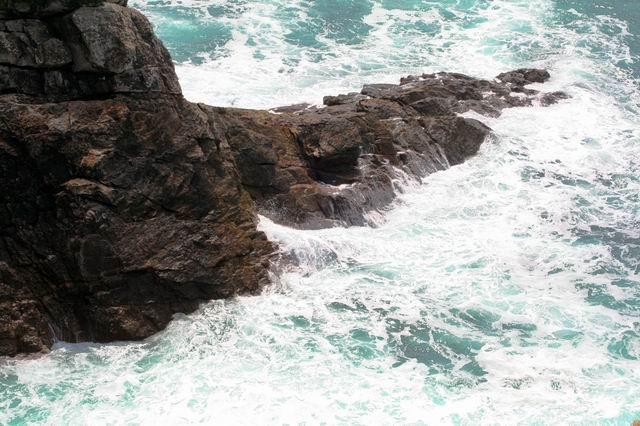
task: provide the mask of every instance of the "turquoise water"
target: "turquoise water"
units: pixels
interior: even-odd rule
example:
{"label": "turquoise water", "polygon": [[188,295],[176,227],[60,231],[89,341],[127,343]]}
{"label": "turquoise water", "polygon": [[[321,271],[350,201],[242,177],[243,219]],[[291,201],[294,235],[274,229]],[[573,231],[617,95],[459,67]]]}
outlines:
{"label": "turquoise water", "polygon": [[166,331],[140,343],[57,345],[50,355],[32,360],[3,360],[0,365],[0,424],[266,424],[628,424],[640,415],[640,97],[638,82],[640,3],[623,0],[470,0],[428,1],[375,0],[258,1],[132,0],[132,4],[146,12],[173,54],[187,98],[213,104],[264,107],[300,102],[317,102],[325,94],[357,89],[362,83],[393,81],[403,74],[444,69],[488,77],[518,66],[548,67],[554,76],[545,88],[570,92],[572,98],[552,107],[511,109],[498,119],[476,116],[495,130],[477,157],[460,166],[429,176],[421,186],[408,183],[393,209],[375,215],[379,227],[299,231],[281,227],[262,217],[261,228],[299,259],[301,267],[274,272],[275,283],[264,295],[209,303],[192,316],[179,315]]}

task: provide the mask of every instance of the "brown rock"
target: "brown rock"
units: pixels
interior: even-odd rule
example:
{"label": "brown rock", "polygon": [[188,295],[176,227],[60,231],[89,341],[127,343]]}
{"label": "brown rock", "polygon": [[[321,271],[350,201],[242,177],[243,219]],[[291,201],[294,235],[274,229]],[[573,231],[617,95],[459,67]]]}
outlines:
{"label": "brown rock", "polygon": [[[227,142],[231,148],[244,186],[254,199],[261,213],[280,223],[301,228],[316,228],[330,226],[367,225],[368,212],[385,209],[394,200],[397,189],[393,181],[407,176],[418,179],[428,174],[461,163],[476,152],[491,130],[477,120],[459,117],[458,114],[472,110],[490,116],[498,116],[502,109],[513,106],[530,106],[537,99],[546,104],[562,99],[564,94],[543,94],[513,84],[477,79],[456,73],[440,73],[406,77],[399,85],[388,84],[364,86],[362,93],[325,97],[325,109],[280,109],[277,115],[257,111],[203,107],[211,117],[220,142]],[[547,73],[539,70],[516,71],[512,78],[524,83]]]}

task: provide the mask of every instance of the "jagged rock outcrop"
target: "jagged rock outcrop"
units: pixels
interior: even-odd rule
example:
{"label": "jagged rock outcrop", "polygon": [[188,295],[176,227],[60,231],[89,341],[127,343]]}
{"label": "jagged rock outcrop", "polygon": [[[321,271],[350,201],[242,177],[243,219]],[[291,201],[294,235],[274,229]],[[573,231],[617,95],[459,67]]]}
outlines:
{"label": "jagged rock outcrop", "polygon": [[369,85],[359,93],[327,97],[324,108],[288,107],[277,113],[196,105],[183,99],[170,57],[144,16],[127,6],[125,1],[75,0],[0,0],[0,355],[45,351],[56,338],[69,341],[142,339],[164,328],[175,312],[191,312],[203,301],[259,291],[268,281],[268,266],[276,249],[257,228],[257,212],[268,216],[280,223],[305,228],[367,224],[367,213],[388,206],[394,198],[397,177],[418,178],[461,162],[476,152],[490,130],[478,121],[458,115],[471,109],[486,115],[498,115],[504,107],[551,103],[566,96],[561,93],[543,94],[524,86],[550,78],[544,70],[520,70],[500,75],[494,82],[448,73],[407,77],[398,85]]}
{"label": "jagged rock outcrop", "polygon": [[[15,18],[0,21],[0,93],[14,93],[44,97],[49,100],[97,99],[116,94],[147,94],[151,93],[180,94],[181,90],[168,52],[154,34],[151,24],[139,11],[118,5],[124,1],[115,1],[102,4],[102,1],[56,0],[37,2],[16,0],[8,3],[15,5],[4,9],[4,14]],[[100,5],[77,7],[81,4]]]}
{"label": "jagged rock outcrop", "polygon": [[206,300],[259,291],[267,282],[267,266],[273,247],[256,228],[257,219],[249,194],[242,188],[229,145],[217,139],[210,117],[201,108],[182,99],[170,56],[153,34],[147,20],[138,11],[115,4],[69,9],[74,2],[53,2],[56,14],[37,19],[9,19],[0,21],[0,136],[0,355],[45,350],[56,338],[68,341],[134,339],[144,338],[162,329],[176,312],[191,312]]}
{"label": "jagged rock outcrop", "polygon": [[123,6],[127,6],[127,0],[0,0],[0,18],[40,18],[68,13],[83,6],[99,6],[105,3],[111,3]]}
{"label": "jagged rock outcrop", "polygon": [[458,116],[471,110],[487,116],[498,116],[501,110],[508,107],[527,106],[537,103],[547,105],[567,96],[563,93],[543,93],[524,87],[528,84],[545,81],[551,77],[545,70],[524,69],[502,74],[493,82],[452,73],[428,74],[404,78],[399,85],[366,85],[360,93],[324,97],[325,108],[311,108],[301,105],[298,112],[291,112],[292,108],[277,109],[286,112],[277,114],[247,110],[205,107],[219,132],[219,138],[231,146],[244,185],[256,202],[260,212],[280,223],[303,228],[315,228],[339,225],[366,225],[369,211],[383,208],[393,201],[397,189],[394,182],[406,178],[419,178],[460,163],[477,152],[490,130],[478,120]]}

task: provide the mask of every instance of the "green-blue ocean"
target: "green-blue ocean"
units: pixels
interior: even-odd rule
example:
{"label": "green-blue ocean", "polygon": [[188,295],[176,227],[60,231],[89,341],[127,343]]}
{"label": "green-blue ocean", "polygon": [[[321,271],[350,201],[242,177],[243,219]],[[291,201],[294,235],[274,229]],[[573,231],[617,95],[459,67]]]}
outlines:
{"label": "green-blue ocean", "polygon": [[518,67],[545,67],[553,75],[544,90],[563,90],[572,96],[554,106],[507,109],[499,119],[471,114],[494,129],[478,155],[464,164],[429,176],[419,185],[405,182],[397,202],[387,211],[374,213],[377,226],[306,231],[289,229],[261,217],[260,228],[298,260],[299,267],[273,268],[273,283],[262,295],[208,303],[192,315],[178,315],[165,331],[142,342],[103,344],[56,344],[51,353],[32,359],[0,359],[0,424],[102,425],[255,424],[459,424],[591,424],[630,425],[640,414],[640,0],[129,0],[129,5],[145,12],[172,55],[186,98],[214,105],[265,108],[304,102],[320,104],[322,96],[358,90],[362,84],[396,82],[402,75],[449,70],[487,78]]}

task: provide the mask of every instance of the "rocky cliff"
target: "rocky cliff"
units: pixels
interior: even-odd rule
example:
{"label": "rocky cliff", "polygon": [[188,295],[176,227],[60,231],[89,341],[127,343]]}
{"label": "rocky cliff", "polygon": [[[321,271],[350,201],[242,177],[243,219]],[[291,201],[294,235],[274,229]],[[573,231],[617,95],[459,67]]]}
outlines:
{"label": "rocky cliff", "polygon": [[550,78],[544,70],[520,70],[503,74],[491,82],[449,73],[408,77],[398,85],[370,85],[358,93],[326,97],[324,108],[285,108],[272,112],[210,107],[184,101],[170,58],[145,17],[121,0],[0,0],[0,355],[45,351],[56,339],[75,342],[141,339],[163,329],[175,312],[191,312],[206,300],[259,291],[268,281],[268,267],[276,248],[256,229],[258,212],[286,225],[307,228],[367,224],[367,212],[387,207],[395,195],[394,181],[400,176],[416,179],[461,162],[476,152],[490,130],[478,121],[458,115],[472,109],[486,115],[498,115],[504,107],[551,103],[566,96],[561,93],[543,94],[524,86]]}

